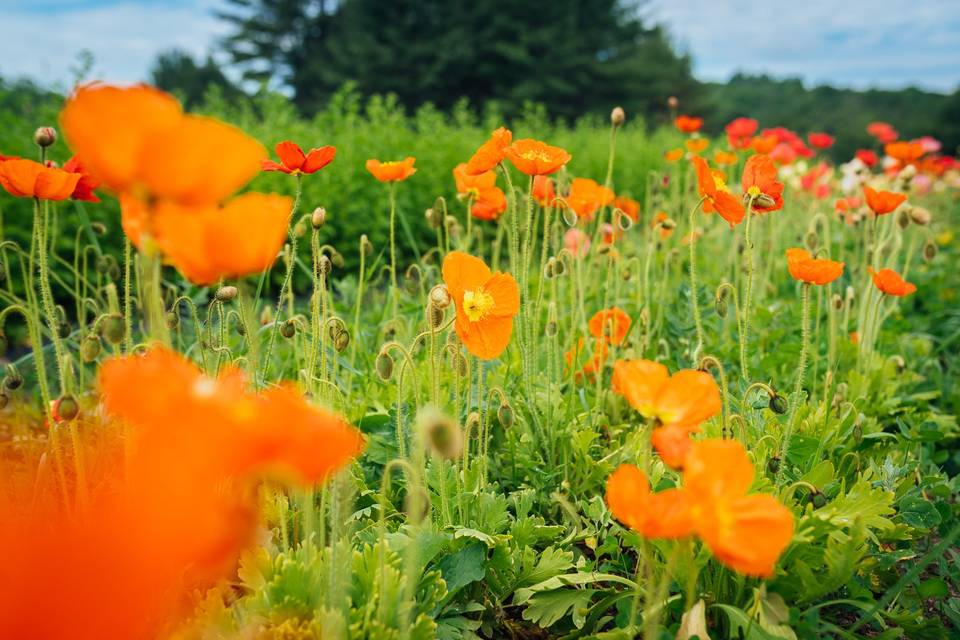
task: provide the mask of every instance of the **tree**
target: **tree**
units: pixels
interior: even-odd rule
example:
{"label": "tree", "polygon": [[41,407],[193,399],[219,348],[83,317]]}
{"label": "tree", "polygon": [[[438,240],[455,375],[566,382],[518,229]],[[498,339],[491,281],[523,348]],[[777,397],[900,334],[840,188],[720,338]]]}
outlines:
{"label": "tree", "polygon": [[202,65],[198,65],[191,55],[183,51],[174,49],[160,54],[154,63],[150,72],[152,84],[166,91],[177,94],[188,108],[199,104],[208,90],[214,86],[221,90],[224,96],[232,99],[243,95],[240,89],[229,80],[209,55]]}
{"label": "tree", "polygon": [[495,99],[507,114],[519,112],[526,101],[545,103],[552,114],[571,117],[621,104],[631,112],[663,110],[667,94],[692,95],[697,89],[690,72],[690,59],[675,53],[660,27],[647,27],[638,16],[637,7],[614,0],[555,0],[546,9],[542,4],[494,0],[344,0],[334,6],[324,1],[230,0],[235,10],[223,14],[236,31],[223,42],[234,63],[242,67],[248,78],[275,80],[292,88],[297,104],[308,111],[324,103],[330,94],[349,80],[364,94],[395,93],[403,104],[414,107],[428,101],[446,109],[465,96],[477,105]]}

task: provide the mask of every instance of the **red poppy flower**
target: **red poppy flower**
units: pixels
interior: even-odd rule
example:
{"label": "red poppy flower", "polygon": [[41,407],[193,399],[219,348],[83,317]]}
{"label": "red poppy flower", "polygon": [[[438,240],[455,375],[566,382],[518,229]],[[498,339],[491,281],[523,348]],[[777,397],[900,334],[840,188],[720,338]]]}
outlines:
{"label": "red poppy flower", "polygon": [[320,148],[313,148],[306,155],[300,146],[294,142],[288,140],[278,143],[275,147],[275,151],[280,160],[280,163],[267,159],[262,160],[262,167],[264,171],[279,171],[291,175],[312,174],[322,169],[333,161],[336,153],[335,146],[324,146]]}
{"label": "red poppy flower", "polygon": [[882,190],[876,190],[864,184],[863,190],[867,204],[876,215],[883,215],[891,213],[899,207],[907,198],[906,194],[899,193]]}
{"label": "red poppy flower", "polygon": [[731,194],[724,180],[711,170],[706,161],[699,156],[695,156],[692,160],[697,174],[699,194],[705,199],[703,206],[705,212],[717,211],[732,227],[741,222],[745,214],[744,208],[740,200]]}
{"label": "red poppy flower", "polygon": [[752,200],[753,204],[752,209],[758,212],[768,212],[778,210],[783,207],[783,184],[777,180],[777,170],[770,156],[757,154],[750,157],[745,164],[742,177],[742,189]]}
{"label": "red poppy flower", "polygon": [[693,133],[697,132],[701,129],[703,122],[703,118],[684,115],[680,115],[675,119],[674,123],[677,129],[684,133]]}
{"label": "red poppy flower", "polygon": [[100,180],[86,171],[77,156],[73,156],[63,165],[63,170],[72,173],[80,174],[80,178],[71,196],[73,200],[93,202],[96,203],[102,200],[93,192],[100,186]]}
{"label": "red poppy flower", "polygon": [[855,152],[855,157],[868,167],[872,167],[876,165],[879,159],[877,155],[874,151],[866,149],[860,149]]}
{"label": "red poppy flower", "polygon": [[807,139],[811,146],[817,149],[826,149],[832,146],[834,142],[834,137],[826,133],[820,132],[815,132],[808,134]]}
{"label": "red poppy flower", "polygon": [[882,144],[886,144],[894,141],[899,137],[899,133],[890,124],[883,122],[873,122],[868,125],[866,129],[869,134],[877,139]]}
{"label": "red poppy flower", "polygon": [[725,130],[730,146],[735,149],[744,149],[750,146],[751,139],[758,128],[758,123],[755,119],[744,117],[738,117],[726,125]]}

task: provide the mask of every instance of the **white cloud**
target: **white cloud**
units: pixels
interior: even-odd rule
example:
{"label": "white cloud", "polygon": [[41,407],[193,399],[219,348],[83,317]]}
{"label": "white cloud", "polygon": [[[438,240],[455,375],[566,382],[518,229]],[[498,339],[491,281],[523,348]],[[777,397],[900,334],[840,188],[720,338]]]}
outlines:
{"label": "white cloud", "polygon": [[158,53],[176,47],[198,56],[204,56],[227,28],[212,12],[221,3],[217,0],[180,3],[170,2],[140,3],[129,0],[97,4],[64,2],[48,9],[22,6],[12,10],[0,10],[0,71],[5,77],[27,76],[44,83],[66,86],[72,81],[71,71],[81,51],[88,50],[95,56],[94,77],[116,82],[132,82],[146,79],[151,65]]}

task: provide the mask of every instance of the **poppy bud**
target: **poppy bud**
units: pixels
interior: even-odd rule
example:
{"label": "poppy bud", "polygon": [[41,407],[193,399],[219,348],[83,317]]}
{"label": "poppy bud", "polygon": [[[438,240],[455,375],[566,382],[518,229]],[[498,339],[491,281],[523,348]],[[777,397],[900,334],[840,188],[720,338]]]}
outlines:
{"label": "poppy bud", "polygon": [[301,238],[305,235],[307,230],[306,223],[301,218],[295,225],[293,229],[294,236],[297,238]]}
{"label": "poppy bud", "polygon": [[166,326],[170,329],[174,329],[178,327],[180,320],[179,315],[173,312],[167,312],[165,318]]}
{"label": "poppy bud", "polygon": [[37,145],[42,148],[50,147],[56,142],[57,138],[56,130],[52,127],[47,126],[45,127],[39,127],[34,134],[34,140]]}
{"label": "poppy bud", "polygon": [[291,338],[295,335],[296,331],[296,325],[292,319],[288,319],[281,324],[279,328],[280,334],[285,338]]}
{"label": "poppy bud", "polygon": [[332,270],[333,267],[332,262],[327,255],[322,255],[319,259],[317,265],[318,273],[324,276],[328,275]]}
{"label": "poppy bud", "polygon": [[441,226],[442,222],[442,216],[436,211],[432,207],[425,210],[424,214],[429,226],[433,229],[437,229]]}
{"label": "poppy bud", "polygon": [[556,274],[555,270],[556,260],[554,257],[550,257],[547,261],[544,267],[544,278],[549,280],[554,278]]}
{"label": "poppy bud", "polygon": [[429,295],[430,304],[439,309],[445,309],[451,304],[452,299],[445,284],[438,284],[431,289]]}
{"label": "poppy bud", "polygon": [[808,231],[804,237],[804,243],[811,252],[815,251],[817,247],[819,242],[819,238],[818,234],[814,231]]}
{"label": "poppy bud", "polygon": [[369,257],[373,252],[373,247],[371,242],[366,234],[362,234],[360,238],[360,249],[363,255]]}
{"label": "poppy bud", "polygon": [[409,487],[404,500],[404,511],[409,522],[413,524],[420,524],[428,517],[431,507],[429,495],[422,487]]}
{"label": "poppy bud", "polygon": [[897,211],[897,222],[898,226],[902,229],[906,229],[909,225],[911,221],[910,215],[904,210]]}
{"label": "poppy bud", "polygon": [[463,435],[459,425],[451,418],[435,407],[429,406],[419,410],[415,420],[416,427],[423,436],[429,450],[436,456],[448,460],[455,460],[461,455],[463,448]]}
{"label": "poppy bud", "polygon": [[9,345],[9,340],[5,332],[0,328],[0,357],[3,357],[6,353],[8,349]]}
{"label": "poppy bud", "polygon": [[215,300],[222,302],[229,302],[235,299],[238,294],[238,289],[234,286],[223,286],[218,289],[215,294]]}
{"label": "poppy bud", "polygon": [[83,338],[80,347],[80,353],[82,361],[88,364],[94,362],[101,352],[102,346],[99,338],[95,333],[90,333]]}
{"label": "poppy bud", "polygon": [[13,364],[9,364],[6,369],[7,372],[3,380],[3,387],[9,390],[17,390],[23,383],[23,378],[19,371]]}
{"label": "poppy bud", "polygon": [[717,315],[721,318],[726,318],[728,311],[728,303],[725,296],[721,297],[717,297],[715,300],[715,308]]}
{"label": "poppy bud", "polygon": [[809,497],[810,503],[817,509],[821,508],[825,505],[827,501],[825,495],[819,491],[814,491]]}
{"label": "poppy bud", "polygon": [[666,218],[659,223],[660,227],[666,230],[671,230],[676,228],[676,222],[670,218]]}
{"label": "poppy bud", "polygon": [[914,206],[909,211],[910,220],[920,226],[927,226],[931,222],[932,216],[928,209],[921,207]]}
{"label": "poppy bud", "polygon": [[842,310],[844,306],[844,302],[842,297],[838,294],[834,293],[832,297],[832,303],[835,310]]}
{"label": "poppy bud", "polygon": [[451,366],[459,377],[465,377],[468,373],[468,365],[466,357],[462,353],[456,352],[451,356]]}
{"label": "poppy bud", "polygon": [[104,319],[101,330],[103,337],[112,344],[117,345],[123,340],[126,332],[123,317],[119,314],[114,313],[109,315]]}
{"label": "poppy bud", "polygon": [[862,427],[859,417],[855,423],[852,431],[852,435],[854,440],[856,444],[861,444],[863,436]]}
{"label": "poppy bud", "polygon": [[770,196],[764,193],[762,193],[754,199],[754,204],[758,207],[767,209],[776,205],[776,201]]}
{"label": "poppy bud", "polygon": [[333,339],[333,346],[338,353],[343,353],[349,345],[350,340],[350,336],[349,332],[345,330],[341,330]]}
{"label": "poppy bud", "polygon": [[556,259],[554,266],[554,272],[555,276],[560,277],[566,273],[566,265],[564,259]]}
{"label": "poppy bud", "polygon": [[904,359],[899,355],[895,355],[891,357],[892,362],[894,363],[895,369],[898,374],[902,374],[905,370],[906,366]]}
{"label": "poppy bud", "polygon": [[0,410],[4,409],[8,405],[10,397],[4,392],[0,390]]}
{"label": "poppy bud", "polygon": [[271,305],[266,305],[263,309],[260,316],[260,320],[261,326],[267,326],[273,322],[273,311]]}
{"label": "poppy bud", "polygon": [[617,106],[612,109],[610,117],[611,123],[614,127],[618,127],[622,125],[625,121],[625,112],[623,108],[619,106]]}
{"label": "poppy bud", "polygon": [[76,418],[79,414],[79,406],[75,398],[70,395],[65,395],[55,401],[53,413],[60,421],[70,421]]}
{"label": "poppy bud", "polygon": [[327,213],[324,207],[318,207],[314,209],[311,215],[311,224],[314,229],[319,229],[324,226],[327,217]]}
{"label": "poppy bud", "polygon": [[679,102],[677,97],[675,96],[669,96],[667,100],[668,107],[671,109],[676,109],[678,106]]}
{"label": "poppy bud", "polygon": [[932,240],[928,240],[924,245],[922,252],[923,257],[926,262],[931,262],[936,256],[938,252],[937,246]]}
{"label": "poppy bud", "polygon": [[514,422],[514,412],[510,404],[504,401],[499,405],[497,412],[497,419],[504,428],[510,428]]}
{"label": "poppy bud", "polygon": [[405,272],[405,283],[407,291],[412,294],[416,292],[419,287],[421,280],[421,270],[415,265],[411,265]]}
{"label": "poppy bud", "polygon": [[562,219],[567,226],[572,227],[576,225],[578,221],[578,214],[570,207],[561,202],[560,210]]}
{"label": "poppy bud", "polygon": [[432,304],[430,304],[428,308],[428,316],[431,329],[437,329],[443,324],[444,316],[444,310]]}
{"label": "poppy bud", "polygon": [[375,362],[375,366],[378,376],[384,381],[389,381],[392,377],[394,366],[394,362],[390,355],[386,351],[381,351],[378,355]]}
{"label": "poppy bud", "polygon": [[774,456],[769,458],[767,462],[767,470],[771,475],[775,475],[779,472],[781,461],[778,456]]}
{"label": "poppy bud", "polygon": [[786,398],[781,395],[775,393],[770,398],[768,404],[769,409],[775,413],[782,415],[786,413],[788,409],[788,403]]}
{"label": "poppy bud", "polygon": [[102,255],[97,257],[94,266],[96,272],[104,276],[110,269],[110,264],[113,259],[113,257],[109,255]]}
{"label": "poppy bud", "polygon": [[246,329],[245,325],[241,322],[238,322],[235,328],[236,331],[239,336],[246,336]]}
{"label": "poppy bud", "polygon": [[344,267],[345,262],[342,254],[335,250],[332,250],[331,255],[331,261],[334,267],[340,269]]}

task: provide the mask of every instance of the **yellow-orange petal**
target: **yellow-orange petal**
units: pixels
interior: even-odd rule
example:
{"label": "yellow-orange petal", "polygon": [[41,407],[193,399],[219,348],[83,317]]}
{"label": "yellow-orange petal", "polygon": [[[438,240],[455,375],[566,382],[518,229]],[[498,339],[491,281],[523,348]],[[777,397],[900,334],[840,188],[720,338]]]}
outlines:
{"label": "yellow-orange petal", "polygon": [[697,532],[718,560],[736,572],[749,576],[765,578],[772,576],[776,562],[792,540],[794,529],[793,517],[789,510],[770,495],[752,495],[710,505],[698,513]]}
{"label": "yellow-orange petal", "polygon": [[636,466],[622,463],[607,479],[605,497],[608,508],[614,517],[629,528],[640,531],[648,512],[648,502],[650,495],[649,481],[643,472]]}
{"label": "yellow-orange petal", "polygon": [[752,483],[755,475],[755,470],[746,452],[741,444],[734,440],[707,439],[697,441],[693,443],[684,463],[684,487],[697,502],[710,502],[738,498],[744,496]]}
{"label": "yellow-orange petal", "polygon": [[655,404],[656,415],[663,424],[691,428],[719,413],[721,406],[720,391],[712,376],[704,371],[685,369],[674,374],[660,387]]}
{"label": "yellow-orange petal", "polygon": [[666,465],[674,469],[682,469],[692,446],[690,438],[691,429],[677,426],[667,426],[654,429],[651,434],[651,444]]}
{"label": "yellow-orange petal", "polygon": [[656,403],[660,387],[669,379],[669,373],[665,365],[648,360],[617,360],[614,365],[614,371],[611,383],[614,391],[619,394],[624,396],[633,408],[647,418],[653,418],[656,414]]}

